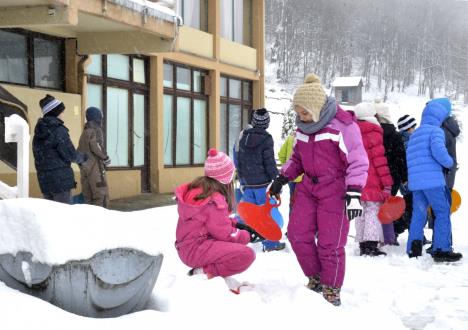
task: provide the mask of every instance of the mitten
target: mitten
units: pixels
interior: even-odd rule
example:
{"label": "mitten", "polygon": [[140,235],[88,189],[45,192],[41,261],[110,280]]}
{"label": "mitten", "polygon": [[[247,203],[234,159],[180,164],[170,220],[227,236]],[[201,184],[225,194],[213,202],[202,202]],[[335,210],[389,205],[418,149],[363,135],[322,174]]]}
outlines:
{"label": "mitten", "polygon": [[345,197],[346,201],[346,209],[349,222],[350,221],[357,217],[362,215],[362,206],[360,201],[361,193],[358,191],[350,189],[348,189],[348,190]]}
{"label": "mitten", "polygon": [[235,226],[237,228],[241,230],[245,230],[249,232],[251,239],[250,237],[250,242],[253,243],[259,242],[265,240],[263,237],[250,227],[248,225],[238,222],[237,222]]}
{"label": "mitten", "polygon": [[111,163],[111,159],[108,157],[106,157],[103,161],[103,162],[105,166],[109,166]]}
{"label": "mitten", "polygon": [[289,180],[284,176],[281,174],[277,176],[271,185],[269,190],[270,196],[274,196],[278,197],[281,192],[283,186],[288,183]]}

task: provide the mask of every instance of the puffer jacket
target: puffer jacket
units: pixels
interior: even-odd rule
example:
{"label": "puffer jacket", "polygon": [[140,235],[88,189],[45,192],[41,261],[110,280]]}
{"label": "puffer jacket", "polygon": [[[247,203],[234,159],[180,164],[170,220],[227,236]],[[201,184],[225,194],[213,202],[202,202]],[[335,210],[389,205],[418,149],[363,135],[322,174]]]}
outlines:
{"label": "puffer jacket", "polygon": [[[220,193],[215,193],[208,198],[200,201],[195,201],[194,196],[198,195],[201,189],[188,191],[189,184],[185,184],[176,188],[175,192],[178,208],[179,218],[176,230],[176,240],[175,245],[182,261],[188,265],[197,265],[201,263],[197,260],[209,253],[220,254],[223,252],[212,248],[219,241],[234,243],[238,243],[244,245],[248,244],[250,240],[250,233],[244,230],[240,230],[235,227],[236,220],[229,217],[228,205],[224,197]],[[217,248],[225,248],[228,253],[230,250],[228,246],[220,247]]]}
{"label": "puffer jacket", "polygon": [[369,167],[367,181],[361,195],[361,200],[365,201],[380,202],[384,201],[386,196],[382,193],[385,187],[391,187],[393,182],[385,155],[385,149],[383,143],[383,130],[379,125],[365,121],[357,121],[361,132],[363,143],[369,159]]}
{"label": "puffer jacket", "polygon": [[272,136],[264,129],[254,127],[244,130],[240,135],[239,142],[236,146],[235,152],[235,156],[238,175],[242,184],[246,187],[259,187],[266,186],[277,176],[278,172],[276,165],[274,153],[274,146]]}
{"label": "puffer jacket", "polygon": [[444,132],[441,126],[443,122],[449,115],[449,111],[441,105],[434,102],[430,102],[426,106],[422,114],[421,124],[410,137],[407,150],[408,179],[409,189],[412,191],[430,189],[447,185],[443,173],[443,169],[449,169],[453,166],[454,162],[447,150],[445,143],[445,137]]}
{"label": "puffer jacket", "polygon": [[56,117],[50,116],[46,116],[38,120],[35,128],[32,146],[39,185],[43,194],[58,193],[68,191],[75,188],[76,184],[73,171],[71,165],[72,161],[81,163],[83,160],[81,155],[76,150],[73,145],[69,135],[68,130],[64,125],[63,121]]}
{"label": "puffer jacket", "polygon": [[455,177],[458,165],[457,163],[456,144],[456,140],[460,133],[460,128],[458,123],[456,119],[452,116],[450,116],[443,122],[442,127],[445,133],[446,145],[449,154],[452,158],[454,162],[453,166],[445,173],[446,182],[448,189],[453,189],[455,181]]}
{"label": "puffer jacket", "polygon": [[392,124],[384,123],[380,123],[383,130],[383,140],[385,151],[385,155],[387,159],[388,164],[395,188],[391,190],[397,191],[401,183],[407,182],[406,151],[402,136],[397,132],[395,126]]}

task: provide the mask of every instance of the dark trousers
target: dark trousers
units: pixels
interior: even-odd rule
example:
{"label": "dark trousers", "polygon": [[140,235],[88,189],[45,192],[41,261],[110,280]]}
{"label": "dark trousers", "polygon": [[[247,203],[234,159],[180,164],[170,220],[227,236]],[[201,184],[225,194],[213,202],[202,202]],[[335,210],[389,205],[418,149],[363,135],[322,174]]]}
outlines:
{"label": "dark trousers", "polygon": [[44,198],[48,200],[50,200],[66,204],[72,204],[71,201],[71,192],[69,191],[63,191],[65,192],[54,193],[50,193],[44,194]]}

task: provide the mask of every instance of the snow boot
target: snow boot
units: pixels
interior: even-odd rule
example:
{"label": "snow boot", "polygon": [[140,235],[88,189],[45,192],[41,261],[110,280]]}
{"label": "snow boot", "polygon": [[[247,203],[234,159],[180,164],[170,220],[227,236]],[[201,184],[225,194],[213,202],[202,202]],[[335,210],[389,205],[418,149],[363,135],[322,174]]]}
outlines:
{"label": "snow boot", "polygon": [[408,254],[410,259],[411,258],[418,257],[422,256],[422,252],[423,242],[420,240],[413,240],[411,244],[411,248]]}
{"label": "snow boot", "polygon": [[188,273],[187,274],[188,276],[201,275],[205,274],[207,277],[207,279],[210,279],[214,277],[212,274],[206,273],[205,273],[204,269],[200,267],[201,268],[194,268],[190,269]]}
{"label": "snow boot", "polygon": [[363,247],[361,250],[361,256],[363,255],[372,256],[372,257],[381,255],[386,256],[386,253],[382,251],[378,248],[378,242],[376,241],[367,241],[360,243],[360,249],[361,247],[361,243]]}
{"label": "snow boot", "polygon": [[335,306],[339,306],[341,305],[340,294],[341,288],[336,288],[329,286],[323,285],[322,293],[324,298],[330,303]]}
{"label": "snow boot", "polygon": [[368,255],[368,251],[367,253],[368,248],[367,243],[369,242],[365,241],[364,242],[360,242],[359,244],[360,252],[360,256],[367,255]]}
{"label": "snow boot", "polygon": [[284,250],[286,246],[287,245],[283,242],[278,242],[278,244],[275,244],[271,246],[263,246],[263,252],[268,252]]}
{"label": "snow boot", "polygon": [[458,261],[463,257],[461,253],[457,253],[452,251],[437,251],[433,252],[432,256],[435,262],[454,262]]}
{"label": "snow boot", "polygon": [[309,281],[307,285],[306,285],[308,289],[318,293],[322,292],[322,285],[320,281],[320,275],[317,274],[317,275],[309,277]]}

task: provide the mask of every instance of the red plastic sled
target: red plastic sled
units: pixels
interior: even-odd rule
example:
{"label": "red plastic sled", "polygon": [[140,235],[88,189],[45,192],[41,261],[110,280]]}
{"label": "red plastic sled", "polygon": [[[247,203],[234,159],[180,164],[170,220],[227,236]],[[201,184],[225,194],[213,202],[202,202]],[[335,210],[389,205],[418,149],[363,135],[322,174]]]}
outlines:
{"label": "red plastic sled", "polygon": [[246,202],[240,202],[237,207],[237,212],[241,218],[245,221],[245,223],[253,229],[259,234],[266,239],[273,241],[277,241],[281,239],[282,235],[281,229],[273,219],[271,215],[271,211],[272,209],[281,205],[281,199],[278,199],[278,204],[270,204],[270,195],[267,195],[266,202],[264,205],[257,205],[252,203]]}
{"label": "red plastic sled", "polygon": [[403,214],[406,206],[405,201],[402,197],[398,196],[391,196],[387,198],[387,199],[380,208],[378,214],[379,219],[382,224],[388,224],[392,223],[400,218]]}

